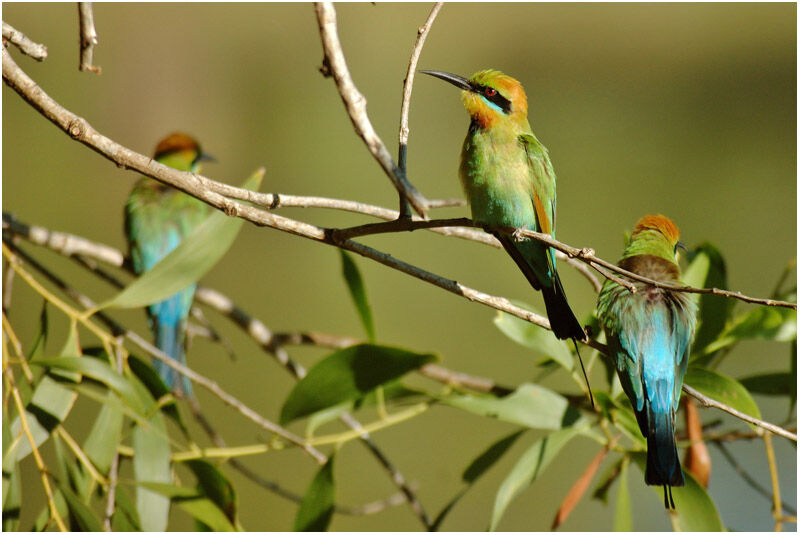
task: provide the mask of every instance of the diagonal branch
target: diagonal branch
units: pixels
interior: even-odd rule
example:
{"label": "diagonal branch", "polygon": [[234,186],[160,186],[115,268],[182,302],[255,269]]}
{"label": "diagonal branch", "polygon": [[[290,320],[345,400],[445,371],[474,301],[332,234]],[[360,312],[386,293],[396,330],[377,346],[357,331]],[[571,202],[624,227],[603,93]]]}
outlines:
{"label": "diagonal branch", "polygon": [[368,117],[366,109],[366,98],[359,92],[350,75],[338,36],[335,10],[331,2],[316,2],[315,7],[325,58],[324,71],[325,75],[332,75],[356,132],[365,143],[369,151],[381,166],[399,192],[423,218],[428,208],[428,202],[422,195],[407,179],[405,173],[393,160],[387,148],[374,129]]}
{"label": "diagonal branch", "polygon": [[45,45],[36,43],[4,21],[2,23],[2,36],[4,40],[14,45],[24,54],[38,61],[42,61],[47,58],[47,48]]}
{"label": "diagonal branch", "polygon": [[[398,165],[404,175],[407,171],[407,148],[409,132],[409,121],[410,103],[417,63],[429,31],[444,2],[436,2],[423,26],[418,29],[416,42],[413,48],[404,84],[401,107],[401,114],[399,134],[399,144]],[[400,212],[403,219],[411,218],[410,206],[401,193],[400,198]]]}

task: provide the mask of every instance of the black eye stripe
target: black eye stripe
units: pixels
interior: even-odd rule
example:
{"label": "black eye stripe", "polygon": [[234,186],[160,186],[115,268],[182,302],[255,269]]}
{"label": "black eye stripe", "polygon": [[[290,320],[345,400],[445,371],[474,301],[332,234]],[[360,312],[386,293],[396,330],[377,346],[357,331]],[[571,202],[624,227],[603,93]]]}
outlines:
{"label": "black eye stripe", "polygon": [[490,96],[486,95],[487,86],[477,85],[473,86],[474,90],[488,100],[493,103],[500,107],[503,112],[508,115],[511,111],[511,101],[502,96],[500,92],[496,91],[494,95]]}

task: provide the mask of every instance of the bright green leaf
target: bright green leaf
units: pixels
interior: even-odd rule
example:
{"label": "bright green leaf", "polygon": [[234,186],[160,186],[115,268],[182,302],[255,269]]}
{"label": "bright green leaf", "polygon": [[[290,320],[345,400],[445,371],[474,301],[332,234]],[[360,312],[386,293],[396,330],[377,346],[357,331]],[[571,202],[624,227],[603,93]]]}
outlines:
{"label": "bright green leaf", "polygon": [[335,489],[333,471],[333,456],[330,456],[326,463],[319,470],[312,481],[299,507],[295,521],[294,531],[326,531],[334,512],[335,496]]}
{"label": "bright green leaf", "polygon": [[[566,343],[556,338],[552,332],[508,313],[498,311],[493,323],[508,337],[521,345],[553,359],[568,371],[573,369],[575,361]],[[517,306],[535,312],[535,308],[525,303],[517,301],[511,301]]]}
{"label": "bright green leaf", "polygon": [[712,342],[704,349],[703,354],[707,355],[735,343],[740,340],[751,339],[759,339],[782,342],[797,339],[797,311],[788,308],[770,307],[765,306],[753,309],[747,313],[739,315],[729,322],[718,338]]}
{"label": "bright green leaf", "polygon": [[[96,420],[84,444],[84,451],[95,466],[101,473],[107,474],[120,442],[124,418],[123,413],[112,404],[104,404],[101,408]],[[106,397],[116,397],[112,392],[108,392]]]}
{"label": "bright green leaf", "polygon": [[580,430],[577,425],[550,434],[537,441],[522,455],[503,482],[496,495],[489,528],[490,531],[495,531],[510,502],[523,490],[533,483],[538,476],[550,463],[567,442],[573,438]]}
{"label": "bright green leaf", "polygon": [[234,488],[218,467],[204,460],[191,460],[184,463],[195,475],[197,479],[199,488],[225,515],[228,521],[233,525],[237,525],[237,496]]}
{"label": "bright green leaf", "polygon": [[313,436],[316,430],[323,425],[337,419],[344,413],[352,410],[354,406],[354,400],[348,400],[313,413],[308,419],[305,430],[305,433],[307,437]]}
{"label": "bright green leaf", "polygon": [[313,366],[304,378],[297,383],[287,398],[281,411],[280,422],[284,424],[291,421],[346,401],[360,398],[378,386],[386,383],[435,360],[435,355],[414,353],[403,349],[369,344],[362,344],[336,351]]}
{"label": "bright green leaf", "polygon": [[123,531],[141,531],[141,526],[137,510],[132,500],[123,486],[117,486],[115,494],[115,502],[116,506],[112,518],[112,526],[113,530],[118,532]]}
{"label": "bright green leaf", "polygon": [[[134,456],[133,461],[134,475],[137,482],[159,482],[168,484],[172,482],[170,466],[170,457],[171,453],[169,443],[166,438],[166,429],[162,413],[156,412],[148,419],[149,427],[137,425],[133,430],[133,442]],[[140,486],[137,490],[137,508],[141,521],[141,528],[146,531],[163,531],[167,528],[170,500],[152,489]]]}
{"label": "bright green leaf", "polygon": [[632,515],[632,511],[630,497],[628,489],[627,474],[628,461],[626,457],[622,462],[620,466],[619,479],[619,483],[615,507],[613,527],[614,531],[623,532],[633,532]]}
{"label": "bright green leaf", "polygon": [[572,425],[579,418],[580,414],[578,410],[571,406],[563,396],[539,385],[524,383],[517,388],[514,393],[502,398],[498,398],[488,395],[455,395],[443,399],[442,403],[483,416],[495,418],[530,428],[556,430]]}
{"label": "bright green leaf", "polygon": [[366,292],[362,277],[356,264],[350,255],[344,250],[340,249],[342,264],[342,273],[348,287],[349,291],[357,310],[370,342],[374,342],[375,338],[374,324],[371,309],[367,299]]}
{"label": "bright green leaf", "polygon": [[[719,250],[713,245],[707,242],[694,249],[690,255],[694,257],[692,262],[684,274],[683,279],[686,284],[700,288],[713,288],[728,289],[725,262]],[[695,337],[694,346],[694,351],[704,348],[720,334],[730,316],[734,304],[732,300],[708,294],[699,295],[699,328]]]}
{"label": "bright green leaf", "polygon": [[[233,243],[244,221],[240,218],[227,216],[224,212],[216,210],[204,221],[171,252],[151,269],[136,279],[113,298],[101,304],[98,308],[137,308],[161,301],[195,283],[209,271],[225,254]],[[264,169],[258,169],[243,185],[244,189],[257,190],[264,175]]]}
{"label": "bright green leaf", "polygon": [[[225,515],[211,499],[200,494],[197,489],[179,486],[171,484],[151,481],[138,481],[139,491],[151,492],[157,495],[169,505],[170,501],[201,523],[207,525],[214,531],[236,531]],[[143,529],[147,531],[147,522],[143,523]]]}
{"label": "bright green leaf", "polygon": [[684,382],[709,397],[726,404],[744,413],[757,418],[761,418],[760,410],[747,389],[736,380],[716,372],[704,368],[690,367],[687,371]]}

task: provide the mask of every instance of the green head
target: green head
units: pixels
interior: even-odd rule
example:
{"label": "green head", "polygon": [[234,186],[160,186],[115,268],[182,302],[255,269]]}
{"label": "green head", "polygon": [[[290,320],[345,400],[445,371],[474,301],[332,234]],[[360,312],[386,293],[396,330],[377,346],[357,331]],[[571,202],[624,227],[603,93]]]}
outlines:
{"label": "green head", "polygon": [[196,140],[183,133],[177,132],[171,134],[159,142],[155,150],[154,159],[160,163],[182,171],[198,172],[201,160],[214,161],[216,160],[209,155],[202,152],[200,147]]}
{"label": "green head", "polygon": [[515,123],[526,126],[528,106],[526,94],[521,84],[515,79],[497,70],[488,69],[475,73],[468,79],[447,72],[422,70],[421,72],[442,79],[462,89],[462,101],[471,118],[483,128],[488,128],[502,124]]}
{"label": "green head", "polygon": [[637,222],[623,255],[623,259],[638,255],[651,255],[660,257],[677,264],[677,249],[684,246],[679,240],[680,234],[676,225],[668,218],[662,215],[646,215]]}

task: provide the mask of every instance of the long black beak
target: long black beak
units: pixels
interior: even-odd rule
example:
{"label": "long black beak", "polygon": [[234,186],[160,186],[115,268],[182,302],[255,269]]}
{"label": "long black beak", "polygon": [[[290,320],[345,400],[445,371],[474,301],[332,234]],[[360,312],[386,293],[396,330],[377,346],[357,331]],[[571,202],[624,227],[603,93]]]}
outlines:
{"label": "long black beak", "polygon": [[218,160],[213,156],[209,154],[205,153],[202,153],[198,156],[196,161],[206,161],[216,163],[218,163]]}
{"label": "long black beak", "polygon": [[420,70],[419,72],[430,75],[448,82],[463,90],[473,91],[474,89],[469,82],[469,80],[461,76],[445,72],[428,70]]}
{"label": "long black beak", "polygon": [[681,242],[683,241],[678,241],[676,244],[676,249],[682,249],[687,252],[688,252],[688,248],[685,243]]}

